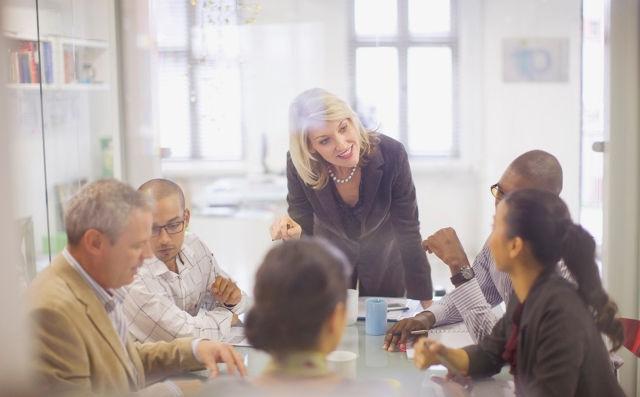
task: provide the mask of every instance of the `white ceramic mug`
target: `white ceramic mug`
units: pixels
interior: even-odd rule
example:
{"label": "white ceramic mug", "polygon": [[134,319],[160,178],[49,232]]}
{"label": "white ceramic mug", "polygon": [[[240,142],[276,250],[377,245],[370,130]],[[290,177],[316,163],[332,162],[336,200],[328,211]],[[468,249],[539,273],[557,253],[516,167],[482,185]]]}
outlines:
{"label": "white ceramic mug", "polygon": [[356,323],[358,318],[358,305],[359,291],[355,289],[347,289],[346,310],[346,326],[352,325]]}
{"label": "white ceramic mug", "polygon": [[356,379],[357,371],[357,359],[358,355],[354,352],[341,350],[335,350],[328,355],[326,359],[328,368],[334,372],[346,378]]}

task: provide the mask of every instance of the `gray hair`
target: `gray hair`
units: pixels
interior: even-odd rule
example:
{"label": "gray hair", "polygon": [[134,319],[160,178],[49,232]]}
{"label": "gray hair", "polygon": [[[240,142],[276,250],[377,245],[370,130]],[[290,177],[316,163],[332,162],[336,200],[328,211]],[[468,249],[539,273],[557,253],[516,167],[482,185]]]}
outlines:
{"label": "gray hair", "polygon": [[146,211],[152,211],[152,204],[149,198],[122,182],[112,179],[103,179],[88,184],[81,188],[69,201],[65,215],[65,227],[69,244],[76,245],[88,229],[95,229],[106,235],[112,243],[116,241],[127,221],[132,211],[138,209]]}

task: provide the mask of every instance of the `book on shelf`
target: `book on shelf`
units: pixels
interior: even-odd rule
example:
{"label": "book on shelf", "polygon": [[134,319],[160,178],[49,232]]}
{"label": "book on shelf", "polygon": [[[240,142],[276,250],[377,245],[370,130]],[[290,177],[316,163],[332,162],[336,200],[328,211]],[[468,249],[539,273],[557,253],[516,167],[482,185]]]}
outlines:
{"label": "book on shelf", "polygon": [[[35,84],[40,83],[41,77],[41,67],[45,67],[42,71],[45,83],[49,84],[53,83],[52,43],[47,41],[41,42],[41,46],[42,54],[38,51],[38,41],[34,40],[12,39],[9,44],[9,83],[18,84]],[[44,62],[40,60],[41,54]]]}

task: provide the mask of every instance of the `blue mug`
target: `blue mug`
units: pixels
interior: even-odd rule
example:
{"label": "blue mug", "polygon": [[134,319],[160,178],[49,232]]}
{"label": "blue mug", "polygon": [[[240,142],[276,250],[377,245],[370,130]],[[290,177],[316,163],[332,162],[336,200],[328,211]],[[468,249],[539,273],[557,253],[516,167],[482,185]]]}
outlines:
{"label": "blue mug", "polygon": [[385,299],[381,298],[370,298],[365,301],[365,332],[369,335],[383,335],[386,333],[387,325],[387,303]]}

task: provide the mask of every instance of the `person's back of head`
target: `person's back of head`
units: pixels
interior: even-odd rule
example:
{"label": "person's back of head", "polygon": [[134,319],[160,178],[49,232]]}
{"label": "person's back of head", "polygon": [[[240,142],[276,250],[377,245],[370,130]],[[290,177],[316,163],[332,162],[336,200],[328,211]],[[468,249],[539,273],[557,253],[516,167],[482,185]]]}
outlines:
{"label": "person's back of head", "polygon": [[563,183],[563,175],[562,168],[556,157],[546,151],[538,150],[532,150],[522,154],[512,161],[507,170],[516,174],[523,180],[528,181],[528,187],[549,191],[557,195],[562,191]]}
{"label": "person's back of head", "polygon": [[313,238],[297,240],[285,241],[268,252],[256,274],[254,293],[254,306],[247,315],[245,323],[245,333],[251,344],[255,347],[276,356],[280,356],[301,351],[311,351],[317,347],[322,326],[333,313],[339,302],[345,303],[350,267],[344,254],[324,240]]}
{"label": "person's back of head", "polygon": [[519,237],[529,244],[532,254],[539,263],[546,267],[553,267],[562,259],[578,284],[578,292],[582,299],[593,311],[596,324],[599,330],[607,335],[612,343],[612,350],[617,350],[621,345],[623,338],[622,324],[616,319],[617,305],[611,301],[602,286],[595,258],[595,242],[592,236],[581,226],[573,222],[566,204],[553,192],[537,189],[518,189],[506,195],[502,202],[508,207],[505,217],[508,238]]}
{"label": "person's back of head", "polygon": [[88,229],[95,229],[107,236],[112,243],[118,238],[132,211],[139,209],[150,211],[152,206],[149,200],[127,184],[114,179],[105,179],[92,182],[84,186],[70,199],[65,212],[65,227],[69,244],[76,245]]}

